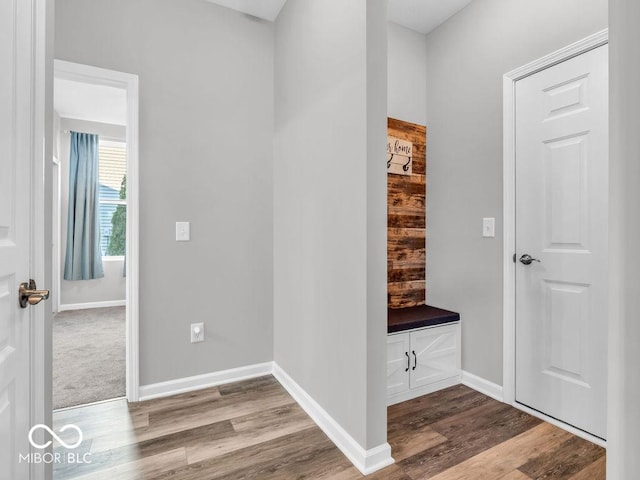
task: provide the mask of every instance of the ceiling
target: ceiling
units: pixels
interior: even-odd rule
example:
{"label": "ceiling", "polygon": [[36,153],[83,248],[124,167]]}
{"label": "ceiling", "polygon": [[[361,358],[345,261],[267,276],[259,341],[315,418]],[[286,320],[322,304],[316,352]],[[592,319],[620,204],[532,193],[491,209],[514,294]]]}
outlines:
{"label": "ceiling", "polygon": [[277,17],[280,11],[286,2],[286,0],[208,0],[211,2],[226,7],[261,18],[271,21],[274,21]]}
{"label": "ceiling", "polygon": [[[473,0],[389,0],[389,20],[424,34],[428,33],[470,3]],[[286,0],[207,0],[213,3],[261,18],[272,21],[276,19]]]}
{"label": "ceiling", "polygon": [[469,4],[473,0],[389,0],[388,15],[389,20],[393,22],[427,35],[430,32],[449,18]]}
{"label": "ceiling", "polygon": [[54,109],[61,117],[119,125],[126,125],[127,104],[126,99],[126,90],[114,87],[84,83],[61,78],[54,78]]}

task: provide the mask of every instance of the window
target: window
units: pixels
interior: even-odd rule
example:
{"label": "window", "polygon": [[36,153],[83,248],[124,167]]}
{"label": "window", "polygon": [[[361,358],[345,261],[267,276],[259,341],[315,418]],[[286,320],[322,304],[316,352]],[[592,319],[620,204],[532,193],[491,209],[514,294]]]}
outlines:
{"label": "window", "polygon": [[119,257],[125,255],[126,237],[126,210],[127,200],[126,177],[126,145],[121,142],[113,142],[101,140],[99,146],[99,192],[100,240],[100,246],[103,257]]}

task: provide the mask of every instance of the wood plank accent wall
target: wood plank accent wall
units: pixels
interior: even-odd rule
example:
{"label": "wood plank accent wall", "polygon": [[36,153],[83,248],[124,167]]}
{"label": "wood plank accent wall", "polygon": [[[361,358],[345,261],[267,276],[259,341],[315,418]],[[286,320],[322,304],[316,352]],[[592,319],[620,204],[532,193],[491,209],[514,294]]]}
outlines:
{"label": "wood plank accent wall", "polygon": [[425,304],[426,246],[426,127],[388,117],[388,135],[412,142],[414,154],[412,176],[387,174],[388,200],[388,307],[393,308],[401,308]]}

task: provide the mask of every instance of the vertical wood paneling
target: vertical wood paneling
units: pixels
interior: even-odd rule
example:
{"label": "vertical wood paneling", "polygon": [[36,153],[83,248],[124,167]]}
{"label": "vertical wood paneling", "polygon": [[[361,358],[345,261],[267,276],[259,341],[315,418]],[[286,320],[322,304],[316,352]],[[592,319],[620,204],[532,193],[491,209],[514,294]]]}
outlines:
{"label": "vertical wood paneling", "polygon": [[387,174],[388,200],[388,307],[399,308],[425,304],[426,244],[425,216],[426,212],[426,127],[394,119],[388,118],[388,135],[413,143],[413,167],[411,176]]}

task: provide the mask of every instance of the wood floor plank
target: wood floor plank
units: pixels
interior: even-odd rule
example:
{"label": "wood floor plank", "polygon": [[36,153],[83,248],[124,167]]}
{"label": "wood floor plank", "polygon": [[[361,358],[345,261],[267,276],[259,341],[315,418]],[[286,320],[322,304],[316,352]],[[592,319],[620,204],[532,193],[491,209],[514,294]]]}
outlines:
{"label": "wood floor plank", "polygon": [[388,441],[392,448],[392,457],[398,462],[421,452],[425,450],[436,446],[446,442],[447,438],[435,431],[429,427],[425,427],[421,429],[401,429],[395,430],[388,437]]}
{"label": "wood floor plank", "polygon": [[523,433],[478,454],[456,465],[433,477],[433,480],[451,480],[500,479],[530,460],[550,453],[571,437],[569,433],[547,423],[541,423]]}
{"label": "wood floor plank", "polygon": [[388,429],[391,436],[395,430],[414,429],[419,429],[458,414],[488,403],[491,399],[464,386],[460,385],[404,402],[388,408]]}
{"label": "wood floor plank", "polygon": [[603,456],[579,472],[571,476],[569,480],[604,480],[606,477],[606,458],[607,457]]}
{"label": "wood floor plank", "polygon": [[531,459],[530,461],[520,467],[518,469],[533,479],[566,479],[584,469],[600,458],[604,455],[604,449],[592,443],[578,437],[573,436],[564,442],[550,455],[546,455]]}
{"label": "wood floor plank", "polygon": [[257,377],[252,379],[218,386],[219,391],[222,396],[233,395],[244,393],[254,394],[259,388],[268,387],[272,387],[281,388],[281,387],[277,380],[271,375]]}
{"label": "wood floor plank", "polygon": [[367,476],[365,476],[355,467],[351,466],[339,472],[330,472],[329,476],[309,477],[304,478],[312,478],[315,480],[360,480],[364,479],[369,480],[412,480],[397,464],[393,464]]}
{"label": "wood floor plank", "polygon": [[180,468],[163,473],[155,480],[215,480],[225,478],[260,478],[258,475],[262,472],[277,472],[278,468],[290,461],[294,461],[302,456],[310,458],[320,449],[327,448],[332,444],[318,427],[313,426],[298,432],[234,451],[218,457],[199,462],[188,464]]}
{"label": "wood floor plank", "polygon": [[[182,432],[159,437],[150,440],[105,451],[91,451],[91,463],[84,465],[77,465],[73,464],[56,466],[56,471],[62,476],[59,478],[69,478],[80,473],[87,474],[108,468],[111,464],[128,464],[149,457],[174,452],[178,450],[185,452],[185,447],[201,444],[205,441],[214,441],[231,435],[235,432],[230,421],[225,421]],[[81,454],[85,452],[82,444],[75,452]],[[186,453],[180,459],[180,464],[185,463]]]}
{"label": "wood floor plank", "polygon": [[233,395],[226,395],[191,404],[185,404],[177,403],[173,406],[149,412],[149,423],[151,427],[164,424],[176,423],[176,417],[200,416],[204,414],[216,417],[217,421],[225,420],[255,412],[260,411],[260,405],[268,405],[264,408],[270,408],[274,406],[294,402],[289,394],[278,384],[260,385],[255,390],[243,392]]}
{"label": "wood floor plank", "polygon": [[431,428],[448,438],[456,437],[460,441],[465,441],[467,437],[475,438],[481,432],[497,433],[501,439],[505,434],[509,438],[522,432],[524,428],[530,428],[543,422],[542,421],[510,406],[492,399],[487,399],[484,403],[472,408],[468,408],[463,411],[451,415],[432,424]]}
{"label": "wood floor plank", "polygon": [[218,387],[211,387],[205,389],[179,394],[168,397],[160,398],[142,402],[130,403],[129,408],[131,413],[140,412],[149,413],[175,408],[187,408],[193,405],[198,405],[219,398],[221,395]]}
{"label": "wood floor plank", "polygon": [[[229,420],[211,424],[150,439],[136,444],[138,455],[142,458],[155,455],[182,447],[187,448],[192,448],[207,442],[213,442],[220,441],[234,435],[234,428]],[[127,445],[124,449],[131,449]]]}
{"label": "wood floor plank", "polygon": [[[143,426],[147,424],[146,414],[130,416],[126,401],[114,401],[110,411],[105,411],[101,405],[94,405],[76,408],[72,416],[68,414],[60,415],[56,411],[53,416],[53,424],[54,430],[58,431],[65,425],[70,423],[76,425],[82,430],[84,439],[91,439],[91,453],[104,452],[122,444],[135,444],[137,440],[134,433],[136,425]],[[54,448],[59,446],[57,441],[54,441]]]}
{"label": "wood floor plank", "polygon": [[510,472],[506,475],[500,478],[499,480],[531,480],[531,478],[518,470],[513,470],[515,471]]}
{"label": "wood floor plank", "polygon": [[146,421],[143,416],[133,416],[128,413],[127,408],[127,403],[125,399],[120,399],[79,408],[75,408],[62,411],[56,411],[54,415],[54,426],[61,427],[67,424],[74,424],[79,426],[82,430],[85,436],[91,436],[103,433],[108,434],[118,430],[126,431],[130,431],[134,423],[144,424]]}
{"label": "wood floor plank", "polygon": [[455,400],[470,393],[466,388],[461,385],[452,387],[432,393],[434,394],[417,397],[410,400],[392,405],[387,408],[387,415],[388,421],[395,421],[410,414],[418,414],[422,412],[427,408],[435,411],[438,407],[455,403]]}
{"label": "wood floor plank", "polygon": [[[54,478],[65,479],[78,475],[78,471],[79,465],[75,463],[69,463],[65,462],[54,462],[52,466],[54,474]],[[83,459],[86,458],[84,454],[91,454],[91,447],[93,440],[90,438],[84,438],[80,445],[73,450],[73,454]],[[69,450],[60,446],[55,446],[53,449],[54,456],[57,455],[61,458],[65,458],[69,452]],[[93,458],[89,458],[92,462],[90,468],[88,463],[83,465],[83,473],[108,467],[110,465],[100,465],[96,468],[93,468]],[[126,461],[132,461],[136,459],[135,457],[131,457]],[[57,445],[56,441],[53,445]]]}
{"label": "wood floor plank", "polygon": [[294,425],[301,425],[301,419],[305,429],[306,428],[315,424],[299,405],[295,403],[290,403],[283,406],[270,409],[266,409],[247,415],[234,418],[230,420],[235,432],[241,433],[248,432],[258,435],[270,430],[281,428],[289,424]]}
{"label": "wood floor plank", "polygon": [[[181,448],[161,454],[125,463],[120,463],[101,470],[84,473],[80,468],[79,475],[65,478],[76,480],[133,480],[154,479],[166,473],[167,471],[180,465],[186,465],[186,454],[184,448]],[[63,480],[64,477],[53,477],[57,480]]]}
{"label": "wood floor plank", "polygon": [[187,445],[187,453],[188,463],[195,463],[220,456],[243,448],[251,446],[304,430],[310,427],[316,427],[313,421],[295,402],[279,407],[273,408],[235,419],[231,421],[235,433],[222,438],[202,439],[199,443]]}
{"label": "wood floor plank", "polygon": [[476,455],[481,452],[518,435],[541,423],[541,421],[510,406],[492,400],[483,405],[432,424],[431,428],[447,438],[447,442],[428,449],[404,460],[399,463],[411,477],[418,478],[430,477],[442,472]]}
{"label": "wood floor plank", "polygon": [[[232,395],[224,396],[196,405],[191,405],[185,408],[181,408],[177,406],[149,413],[149,425],[135,430],[135,437],[134,442],[142,442],[156,437],[185,431],[246,415],[257,413],[262,410],[294,404],[294,400],[290,397],[283,388],[279,386],[268,391],[262,391],[253,395],[244,395],[241,400]],[[107,450],[123,446],[131,443],[131,438],[98,437],[96,441],[96,448]]]}
{"label": "wood floor plank", "polygon": [[[363,478],[371,479],[373,476],[364,477],[355,467],[351,466],[345,469],[340,472],[335,473],[331,478],[331,480],[359,480]],[[386,480],[390,477],[377,477],[383,479],[381,480]]]}
{"label": "wood floor plank", "polygon": [[[316,448],[312,453],[301,455],[294,458],[290,458],[285,462],[279,464],[277,468],[270,467],[264,468],[256,474],[254,478],[261,480],[299,479],[306,478],[317,480],[327,480],[331,479],[352,467],[348,459],[327,439],[320,448]],[[240,474],[242,479],[242,473],[240,470]]]}
{"label": "wood floor plank", "polygon": [[414,480],[408,476],[406,472],[396,464],[393,464],[372,474],[365,477],[366,476],[362,476],[358,478],[365,478],[368,480]]}

